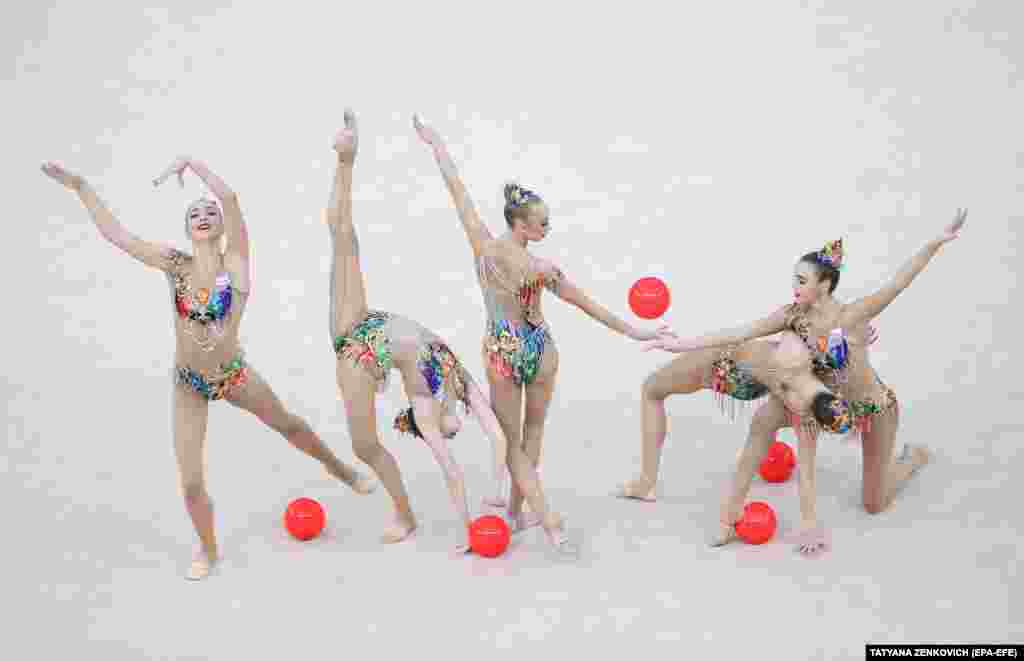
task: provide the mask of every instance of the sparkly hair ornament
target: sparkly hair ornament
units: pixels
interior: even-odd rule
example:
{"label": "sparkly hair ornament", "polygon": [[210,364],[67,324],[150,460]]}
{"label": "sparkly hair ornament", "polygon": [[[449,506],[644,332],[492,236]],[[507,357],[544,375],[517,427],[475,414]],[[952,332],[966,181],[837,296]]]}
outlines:
{"label": "sparkly hair ornament", "polygon": [[507,183],[504,190],[506,202],[510,207],[517,208],[521,208],[533,202],[538,202],[542,201],[540,196],[530,190],[523,187],[516,183]]}
{"label": "sparkly hair ornament", "polygon": [[838,238],[838,240],[826,243],[823,249],[817,252],[817,259],[819,263],[827,265],[839,271],[843,271],[845,266],[843,262],[844,261],[843,240]]}
{"label": "sparkly hair ornament", "polygon": [[403,434],[408,434],[418,438],[423,438],[415,421],[412,406],[399,412],[395,418],[393,428]]}
{"label": "sparkly hair ornament", "polygon": [[833,417],[833,422],[824,429],[835,434],[846,434],[851,428],[851,409],[849,403],[845,400],[837,398],[832,401],[830,406]]}

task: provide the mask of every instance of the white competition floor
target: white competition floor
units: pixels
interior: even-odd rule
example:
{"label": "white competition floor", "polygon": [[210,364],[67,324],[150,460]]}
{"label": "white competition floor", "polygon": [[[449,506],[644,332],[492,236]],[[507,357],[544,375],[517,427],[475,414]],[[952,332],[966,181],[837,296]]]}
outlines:
{"label": "white competition floor", "polygon": [[[550,496],[584,542],[583,556],[574,563],[552,560],[540,530],[526,532],[499,559],[451,556],[454,523],[441,477],[424,446],[384,433],[404,472],[422,527],[410,541],[390,547],[377,542],[390,511],[383,491],[362,499],[320,475],[315,465],[255,421],[220,405],[210,417],[209,471],[224,559],[219,571],[201,584],[183,581],[192,535],[177,493],[168,433],[131,437],[131,423],[167,415],[157,407],[101,412],[76,435],[59,432],[59,405],[23,392],[16,403],[31,416],[11,423],[10,475],[0,486],[7,513],[8,612],[20,623],[6,634],[7,644],[28,654],[18,658],[189,659],[337,658],[354,655],[442,654],[450,658],[475,658],[496,649],[548,658],[574,654],[597,658],[625,658],[639,650],[652,658],[861,658],[864,642],[1021,641],[1020,546],[1019,491],[1010,480],[1024,467],[1013,446],[1020,429],[1007,423],[973,435],[955,419],[930,427],[924,420],[928,404],[909,405],[908,437],[933,443],[936,461],[916,477],[890,512],[870,517],[859,506],[860,463],[856,446],[837,444],[819,451],[819,512],[832,529],[834,550],[820,559],[800,558],[782,538],[798,518],[794,481],[772,486],[757,480],[751,498],[770,502],[780,516],[779,536],[767,545],[709,549],[704,541],[743,428],[712,418],[710,395],[674,404],[660,501],[654,504],[617,500],[605,494],[616,481],[632,473],[638,453],[635,404],[625,401],[621,415],[608,415],[609,403],[561,403],[552,413],[543,466]],[[280,520],[286,503],[298,496],[316,497],[328,510],[329,523],[322,537],[304,544],[288,537]],[[479,434],[469,426],[455,445],[476,501],[486,487],[486,449]],[[352,457],[343,433],[329,436],[343,457]],[[135,379],[134,388],[159,390]]]}

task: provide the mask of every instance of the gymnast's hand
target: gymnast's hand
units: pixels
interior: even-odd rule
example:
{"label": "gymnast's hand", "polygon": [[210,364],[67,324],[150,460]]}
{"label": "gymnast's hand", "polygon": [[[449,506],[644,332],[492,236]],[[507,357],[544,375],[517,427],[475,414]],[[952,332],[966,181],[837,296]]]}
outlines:
{"label": "gymnast's hand", "polygon": [[866,343],[868,347],[872,345],[878,340],[878,332],[876,327],[872,324],[868,324],[867,329],[868,334]]}
{"label": "gymnast's hand", "polygon": [[413,119],[413,127],[421,139],[428,145],[436,149],[444,146],[443,141],[437,131],[423,123],[423,121],[419,114],[414,114]]}
{"label": "gymnast's hand", "polygon": [[941,235],[935,241],[936,245],[940,246],[955,239],[959,238],[959,234],[966,221],[967,215],[967,209],[958,209],[956,215],[953,221],[945,227]]}
{"label": "gymnast's hand", "polygon": [[176,174],[178,178],[180,186],[184,188],[184,182],[183,178],[184,172],[189,166],[189,157],[180,157],[159,176],[153,180],[153,185],[158,186],[171,176]]}
{"label": "gymnast's hand", "polygon": [[660,349],[667,352],[678,353],[688,350],[688,343],[684,340],[678,337],[674,331],[667,325],[662,325],[656,333],[655,338],[644,342],[643,351],[649,351],[655,349]]}
{"label": "gymnast's hand", "polygon": [[637,328],[631,328],[629,336],[632,339],[642,342],[648,342],[656,340],[659,336],[659,330],[649,330]]}
{"label": "gymnast's hand", "polygon": [[84,183],[84,178],[67,170],[61,164],[54,162],[47,162],[41,166],[42,172],[54,180],[63,185],[70,190],[75,191],[79,191]]}

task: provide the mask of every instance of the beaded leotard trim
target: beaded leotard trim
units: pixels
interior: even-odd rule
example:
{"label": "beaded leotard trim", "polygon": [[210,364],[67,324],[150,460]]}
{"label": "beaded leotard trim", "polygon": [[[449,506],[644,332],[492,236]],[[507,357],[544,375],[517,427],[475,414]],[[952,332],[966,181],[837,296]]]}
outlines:
{"label": "beaded leotard trim", "polygon": [[[845,423],[849,434],[856,440],[872,430],[874,421],[884,415],[893,415],[899,412],[899,403],[894,391],[880,380],[876,375],[877,383],[882,389],[881,401],[870,399],[848,401],[845,410],[835,411],[841,417],[840,424]],[[816,437],[823,433],[837,434],[831,429],[824,428],[812,415],[802,415],[787,410],[787,415],[794,429],[800,428],[813,437]]]}
{"label": "beaded leotard trim", "polygon": [[706,388],[711,390],[721,412],[732,420],[736,419],[738,413],[753,402],[760,399],[769,392],[768,387],[754,379],[748,368],[741,362],[736,361],[733,357],[734,347],[728,347],[721,352],[705,373],[703,382]]}
{"label": "beaded leotard trim", "polygon": [[187,267],[193,258],[175,249],[168,252],[168,261],[171,267],[169,273],[175,292],[175,307],[179,317],[185,321],[185,331],[202,350],[211,351],[216,347],[224,332],[225,321],[230,313],[233,299],[233,290],[230,274],[225,271],[217,275],[212,293],[204,287],[194,291],[190,283]]}
{"label": "beaded leotard trim", "polygon": [[731,351],[716,360],[712,367],[710,383],[711,388],[714,392],[743,401],[749,401],[757,399],[765,395],[768,391],[767,387],[754,379],[751,374],[731,357]]}
{"label": "beaded leotard trim", "polygon": [[516,285],[503,276],[490,258],[482,256],[478,262],[478,273],[482,287],[488,280],[496,287],[510,293],[515,292],[524,322],[501,318],[490,318],[486,324],[483,346],[486,361],[500,374],[511,379],[518,385],[530,384],[537,376],[545,348],[551,340],[550,330],[540,311],[540,300],[543,288],[557,294],[564,275],[556,269],[541,273],[528,274]]}
{"label": "beaded leotard trim", "polygon": [[550,337],[546,325],[534,326],[527,323],[516,323],[506,319],[488,323],[483,342],[483,348],[487,361],[498,373],[507,378],[511,378],[517,385],[530,384],[537,376],[545,347]]}
{"label": "beaded leotard trim", "polygon": [[[848,341],[843,329],[835,329],[827,336],[820,336],[813,342],[810,336],[811,324],[795,303],[787,309],[787,326],[797,334],[812,353],[812,367],[816,375],[825,382],[831,377],[836,385],[836,396],[843,400],[841,388],[846,382],[851,364]],[[881,415],[892,414],[898,411],[898,401],[894,391],[883,383],[875,372],[876,383],[882,388],[881,402],[871,399],[846,401],[845,409],[836,409],[838,419],[835,427],[848,429],[851,433],[860,436],[871,431],[873,419]],[[815,436],[821,433],[837,433],[831,429],[826,429],[811,416],[803,416],[790,411],[789,416],[794,427],[800,426],[807,432]]]}
{"label": "beaded leotard trim", "polygon": [[211,401],[222,399],[241,388],[248,382],[248,369],[241,353],[236,358],[221,366],[211,371],[197,371],[187,366],[178,366],[175,371],[175,379],[176,383],[190,388],[199,395]]}
{"label": "beaded leotard trim", "polygon": [[378,390],[382,392],[386,389],[390,371],[393,366],[393,360],[389,337],[383,328],[393,316],[389,312],[370,310],[364,320],[355,325],[348,334],[337,336],[334,341],[334,350],[339,358],[345,358],[369,371],[378,382]]}

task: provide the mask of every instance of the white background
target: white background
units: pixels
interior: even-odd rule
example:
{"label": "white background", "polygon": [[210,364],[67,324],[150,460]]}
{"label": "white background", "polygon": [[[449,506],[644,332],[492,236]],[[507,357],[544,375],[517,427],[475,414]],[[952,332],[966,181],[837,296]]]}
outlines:
{"label": "white background", "polygon": [[[21,6],[2,26],[6,325],[4,457],[9,600],[27,621],[6,642],[18,658],[263,658],[304,651],[317,658],[425,650],[429,635],[449,639],[438,652],[456,658],[496,646],[551,658],[568,652],[681,657],[698,649],[709,658],[861,658],[864,642],[1020,641],[1019,562],[1019,387],[1015,367],[1022,158],[1020,7],[1014,2],[476,3],[240,3],[232,7],[185,1],[163,10],[100,2]],[[431,155],[411,130],[411,114],[419,111],[443,134],[488,226],[501,232],[501,184],[515,177],[549,201],[554,232],[535,251],[555,261],[594,298],[627,318],[627,287],[644,274],[664,277],[674,294],[667,320],[682,334],[698,334],[753,319],[788,301],[792,263],[802,254],[842,235],[849,261],[837,294],[848,300],[878,287],[965,205],[969,224],[881,318],[873,361],[903,403],[901,439],[930,443],[938,456],[889,513],[871,518],[859,507],[860,463],[856,446],[832,444],[819,451],[819,511],[837,546],[821,563],[800,560],[785,543],[709,551],[703,542],[746,424],[720,419],[707,393],[669,400],[671,425],[658,506],[613,501],[606,492],[639,469],[639,385],[667,356],[646,354],[550,296],[545,306],[563,357],[545,442],[544,477],[552,501],[586,537],[587,554],[577,567],[551,566],[540,533],[530,532],[502,560],[448,558],[456,524],[430,453],[389,430],[401,388],[378,400],[383,439],[400,462],[422,525],[416,538],[395,548],[376,544],[389,512],[383,491],[363,501],[339,489],[272,432],[223,403],[210,411],[209,475],[226,562],[220,574],[200,586],[181,581],[192,533],[178,496],[169,423],[172,309],[163,280],[103,241],[74,197],[39,173],[40,162],[55,159],[88,178],[131,232],[186,247],[181,214],[202,189],[196,178],[154,189],[149,182],[181,153],[202,159],[240,193],[255,251],[255,287],[242,330],[248,355],[285,401],[348,460],[352,455],[337,393],[327,325],[329,238],[321,219],[332,171],[331,141],[347,104],[358,112],[362,132],[353,206],[372,306],[403,313],[444,335],[479,378],[483,310],[466,241]],[[302,494],[320,499],[332,518],[326,537],[304,546],[286,539],[278,520],[287,501]],[[471,425],[455,445],[476,501],[486,487],[486,442]],[[751,494],[774,504],[785,533],[797,522],[793,483]]]}

